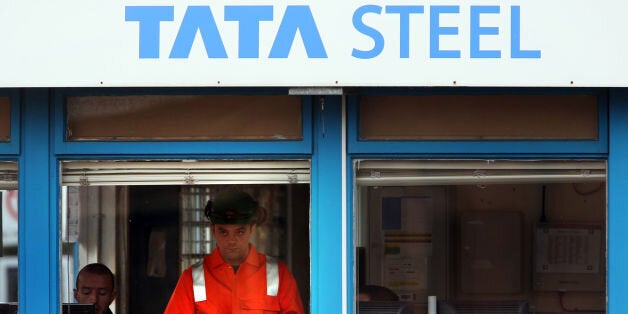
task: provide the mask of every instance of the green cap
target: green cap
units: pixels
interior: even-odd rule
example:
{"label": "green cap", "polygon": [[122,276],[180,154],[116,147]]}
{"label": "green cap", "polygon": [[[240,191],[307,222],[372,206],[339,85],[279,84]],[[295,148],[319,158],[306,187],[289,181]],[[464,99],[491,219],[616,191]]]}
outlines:
{"label": "green cap", "polygon": [[226,191],[209,200],[205,208],[205,214],[212,224],[253,224],[257,222],[258,210],[258,203],[247,193],[240,191]]}

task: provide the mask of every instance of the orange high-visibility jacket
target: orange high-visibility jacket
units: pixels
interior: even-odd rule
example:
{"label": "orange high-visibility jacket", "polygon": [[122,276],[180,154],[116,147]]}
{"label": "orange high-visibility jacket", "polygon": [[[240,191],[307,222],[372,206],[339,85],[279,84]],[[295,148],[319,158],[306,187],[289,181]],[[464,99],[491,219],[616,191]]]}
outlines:
{"label": "orange high-visibility jacket", "polygon": [[279,281],[278,290],[269,295],[268,288],[273,283],[267,284],[267,259],[266,255],[259,253],[254,246],[250,244],[250,251],[245,261],[239,265],[238,272],[234,273],[233,267],[222,259],[218,248],[204,258],[203,267],[206,300],[195,301],[193,270],[194,266],[187,268],[181,276],[166,308],[165,314],[209,313],[213,314],[260,313],[281,313],[300,314],[304,313],[303,306],[295,279],[285,264],[276,262]]}

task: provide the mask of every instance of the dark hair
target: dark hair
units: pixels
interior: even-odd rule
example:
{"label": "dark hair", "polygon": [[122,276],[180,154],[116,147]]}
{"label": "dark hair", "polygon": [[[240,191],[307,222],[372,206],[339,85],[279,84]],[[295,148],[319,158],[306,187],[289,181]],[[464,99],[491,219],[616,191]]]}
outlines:
{"label": "dark hair", "polygon": [[76,279],[75,287],[78,289],[78,284],[80,276],[83,272],[99,275],[107,275],[110,277],[111,281],[112,288],[115,288],[114,277],[114,275],[110,269],[105,265],[101,263],[92,263],[83,267],[79,272]]}
{"label": "dark hair", "polygon": [[399,297],[395,292],[388,288],[382,286],[372,285],[364,285],[359,287],[359,293],[363,293],[368,295],[372,301],[399,301]]}

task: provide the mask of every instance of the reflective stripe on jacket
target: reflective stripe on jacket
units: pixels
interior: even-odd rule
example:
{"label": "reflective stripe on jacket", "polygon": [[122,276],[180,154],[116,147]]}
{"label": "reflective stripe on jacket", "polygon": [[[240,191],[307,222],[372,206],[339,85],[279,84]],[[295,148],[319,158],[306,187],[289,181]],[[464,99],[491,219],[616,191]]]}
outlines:
{"label": "reflective stripe on jacket", "polygon": [[[270,258],[258,252],[255,247],[251,244],[249,254],[244,262],[240,264],[236,274],[233,267],[222,259],[219,248],[215,250],[204,258],[202,266],[193,266],[186,269],[180,277],[165,310],[164,314],[266,314],[270,313],[291,314],[303,314],[304,310],[296,282],[287,266],[281,262]],[[204,280],[204,285],[197,281]]]}
{"label": "reflective stripe on jacket", "polygon": [[[194,301],[198,302],[207,300],[206,293],[204,263],[202,259],[201,261],[192,266],[192,276],[194,296]],[[277,260],[272,257],[266,256],[266,290],[268,296],[277,296],[279,285],[279,277]]]}

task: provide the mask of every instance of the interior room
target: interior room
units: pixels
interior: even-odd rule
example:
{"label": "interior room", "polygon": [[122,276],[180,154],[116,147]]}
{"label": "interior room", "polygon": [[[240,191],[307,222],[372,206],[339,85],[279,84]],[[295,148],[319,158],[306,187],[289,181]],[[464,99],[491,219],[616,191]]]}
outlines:
{"label": "interior room", "polygon": [[[296,279],[305,308],[309,308],[310,287],[309,212],[309,175],[290,169],[290,180],[280,168],[271,166],[262,171],[262,165],[274,165],[282,162],[214,161],[202,163],[194,170],[185,170],[183,175],[165,166],[168,162],[129,163],[136,168],[121,170],[121,164],[113,162],[91,162],[93,168],[87,169],[71,161],[63,165],[65,172],[60,213],[62,226],[61,289],[62,303],[73,303],[72,291],[78,270],[87,264],[97,262],[106,264],[115,273],[115,284],[118,294],[111,308],[116,313],[162,313],[183,270],[200,260],[214,249],[216,244],[210,231],[210,224],[203,214],[206,202],[222,191],[230,189],[242,190],[253,196],[265,211],[265,221],[257,226],[251,242],[261,252],[274,257],[286,264]],[[234,167],[235,163],[240,170],[223,171],[227,167]],[[74,176],[73,168],[81,168],[81,174]],[[169,165],[181,163],[170,161]]]}
{"label": "interior room", "polygon": [[[362,160],[355,163],[357,191],[355,201],[356,289],[360,312],[373,313],[373,307],[388,303],[394,313],[427,313],[434,314],[477,313],[606,313],[606,240],[607,226],[606,167],[604,161],[586,160]],[[363,297],[360,287],[381,286],[395,293],[398,300]]]}

